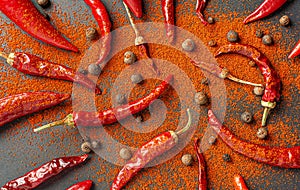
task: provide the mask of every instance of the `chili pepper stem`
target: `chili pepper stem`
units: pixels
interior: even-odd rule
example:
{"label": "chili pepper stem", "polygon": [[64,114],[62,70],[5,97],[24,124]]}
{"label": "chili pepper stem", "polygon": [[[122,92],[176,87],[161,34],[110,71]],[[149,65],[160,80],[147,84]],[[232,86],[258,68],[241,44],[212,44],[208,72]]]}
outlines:
{"label": "chili pepper stem", "polygon": [[53,122],[42,126],[35,129],[34,128],[34,132],[38,132],[43,130],[46,129],[54,127],[60,125],[66,125],[72,127],[76,126],[75,125],[73,118],[73,114],[68,114],[70,115],[67,115],[64,119]]}
{"label": "chili pepper stem", "polygon": [[175,132],[177,136],[178,135],[185,133],[190,127],[192,122],[191,112],[190,114],[190,110],[188,107],[187,111],[188,117],[188,122],[184,128],[180,129],[180,130]]}
{"label": "chili pepper stem", "polygon": [[228,74],[227,77],[229,79],[236,82],[249,85],[260,87],[265,87],[261,84],[259,84],[246,81],[239,79],[230,74]]}
{"label": "chili pepper stem", "polygon": [[264,108],[264,111],[262,119],[262,126],[264,127],[266,125],[266,121],[268,117],[270,110],[275,108],[276,104],[276,102],[267,102],[262,100],[261,103],[261,104]]}
{"label": "chili pepper stem", "polygon": [[2,57],[6,59],[7,60],[8,59],[8,55],[6,53],[2,52],[0,52],[0,57]]}

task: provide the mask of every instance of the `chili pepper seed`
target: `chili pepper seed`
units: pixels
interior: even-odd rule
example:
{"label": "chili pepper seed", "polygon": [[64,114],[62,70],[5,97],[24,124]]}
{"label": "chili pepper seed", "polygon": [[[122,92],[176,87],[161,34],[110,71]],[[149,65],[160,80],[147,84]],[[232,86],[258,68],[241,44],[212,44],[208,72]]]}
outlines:
{"label": "chili pepper seed", "polygon": [[262,38],[262,42],[264,45],[268,45],[268,46],[273,44],[273,38],[269,35],[264,35]]}
{"label": "chili pepper seed", "polygon": [[90,143],[86,141],[87,142],[82,143],[81,148],[82,151],[86,153],[90,153],[91,151],[91,144]]}
{"label": "chili pepper seed", "polygon": [[284,26],[288,26],[290,24],[290,20],[288,16],[287,15],[283,15],[285,16],[282,16],[279,20],[280,25]]}
{"label": "chili pepper seed", "polygon": [[226,162],[230,162],[231,160],[231,158],[229,154],[223,154],[222,159]]}
{"label": "chili pepper seed", "polygon": [[131,79],[132,83],[137,84],[141,83],[143,80],[143,78],[141,74],[133,74],[131,77]]}
{"label": "chili pepper seed", "polygon": [[242,121],[246,123],[251,123],[253,119],[253,118],[252,114],[246,111],[247,112],[242,113],[241,118]]}
{"label": "chili pepper seed", "polygon": [[264,89],[265,88],[261,87],[256,86],[255,88],[254,86],[253,93],[258,96],[262,96],[264,93]]}
{"label": "chili pepper seed", "polygon": [[193,160],[193,158],[191,154],[186,154],[182,156],[181,160],[184,165],[189,166],[192,164]]}
{"label": "chili pepper seed", "polygon": [[124,63],[129,64],[133,64],[136,60],[136,56],[133,52],[129,51],[128,51],[124,53]]}
{"label": "chili pepper seed", "polygon": [[204,92],[197,92],[194,97],[194,102],[195,100],[196,104],[200,105],[204,105],[208,103],[208,98]]}
{"label": "chili pepper seed", "polygon": [[122,148],[119,153],[120,157],[125,160],[129,160],[132,156],[132,154],[130,150],[126,148]]}
{"label": "chili pepper seed", "polygon": [[190,52],[194,50],[195,46],[195,44],[193,40],[191,39],[186,39],[182,44],[182,48],[186,51]]}
{"label": "chili pepper seed", "polygon": [[258,129],[257,134],[256,134],[259,139],[265,139],[267,137],[268,133],[267,129],[264,127],[262,127]]}
{"label": "chili pepper seed", "polygon": [[50,1],[48,0],[37,0],[37,2],[41,7],[45,8],[49,6],[50,5]]}
{"label": "chili pepper seed", "polygon": [[213,47],[217,45],[217,44],[214,40],[211,40],[208,42],[208,46]]}
{"label": "chili pepper seed", "polygon": [[227,34],[227,40],[230,42],[237,42],[239,40],[239,36],[237,32],[233,30],[230,30]]}
{"label": "chili pepper seed", "polygon": [[98,34],[96,29],[95,28],[91,28],[91,27],[87,29],[86,32],[86,37],[88,40],[92,40],[96,39]]}
{"label": "chili pepper seed", "polygon": [[101,68],[96,64],[90,64],[88,67],[88,72],[91,74],[96,76],[100,74],[101,72]]}
{"label": "chili pepper seed", "polygon": [[209,24],[213,24],[215,22],[214,18],[210,17],[209,18],[208,16],[207,21]]}
{"label": "chili pepper seed", "polygon": [[262,30],[256,30],[256,37],[261,38],[262,38],[264,34]]}
{"label": "chili pepper seed", "polygon": [[117,94],[116,98],[116,102],[119,104],[125,104],[127,102],[126,98],[124,94]]}

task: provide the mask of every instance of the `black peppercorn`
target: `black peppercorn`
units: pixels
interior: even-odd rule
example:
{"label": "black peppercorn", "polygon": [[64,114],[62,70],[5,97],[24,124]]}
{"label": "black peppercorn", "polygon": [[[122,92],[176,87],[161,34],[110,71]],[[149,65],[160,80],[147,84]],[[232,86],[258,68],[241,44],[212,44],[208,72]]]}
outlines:
{"label": "black peppercorn", "polygon": [[273,43],[273,38],[269,35],[264,35],[262,38],[262,43],[265,45],[272,45]]}
{"label": "black peppercorn", "polygon": [[238,33],[233,30],[230,30],[227,34],[227,40],[230,42],[237,42],[239,39]]}
{"label": "black peppercorn", "polygon": [[246,111],[247,112],[242,113],[241,118],[242,121],[246,123],[251,123],[253,118],[252,114]]}

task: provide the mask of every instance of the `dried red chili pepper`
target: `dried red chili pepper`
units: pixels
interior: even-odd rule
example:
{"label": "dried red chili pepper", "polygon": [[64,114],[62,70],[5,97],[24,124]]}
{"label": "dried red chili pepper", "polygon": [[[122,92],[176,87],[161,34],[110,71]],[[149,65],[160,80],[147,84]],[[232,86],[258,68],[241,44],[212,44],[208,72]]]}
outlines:
{"label": "dried red chili pepper", "polygon": [[0,0],[0,10],[19,27],[33,37],[46,43],[60,48],[76,52],[80,51],[78,49],[64,38],[61,35],[47,20],[42,14],[38,11],[30,0]]}
{"label": "dried red chili pepper", "polygon": [[296,45],[293,49],[288,58],[293,58],[299,55],[300,55],[300,40],[299,40]]}
{"label": "dried red chili pepper", "polygon": [[180,130],[176,132],[172,131],[165,132],[157,136],[143,145],[142,147],[138,149],[130,160],[126,163],[118,174],[115,178],[112,185],[110,189],[113,190],[119,190],[127,184],[129,180],[133,178],[137,173],[139,171],[147,164],[155,158],[160,155],[164,153],[172,148],[177,144],[179,135],[185,132],[190,128],[191,124],[191,115],[189,109],[187,110],[188,114],[188,122],[185,127]]}
{"label": "dried red chili pepper", "polygon": [[170,42],[171,44],[174,40],[174,26],[175,22],[174,21],[175,13],[174,4],[174,0],[161,0],[161,4],[163,13],[165,20],[165,25],[167,37],[168,37]]}
{"label": "dried red chili pepper", "polygon": [[95,90],[96,95],[97,94],[101,94],[101,91],[97,85],[92,81],[84,75],[72,69],[62,65],[44,60],[36,56],[31,54],[18,52],[19,53],[10,53],[7,57],[4,53],[0,52],[0,57],[3,57],[7,59],[7,63],[18,70],[26,74],[37,76],[41,76],[46,77],[57,79],[66,80],[78,83],[90,89]]}
{"label": "dried red chili pepper", "polygon": [[20,177],[8,182],[2,187],[1,186],[1,190],[14,190],[27,189],[27,190],[36,188],[38,186],[50,178],[56,175],[57,175],[68,168],[70,168],[78,165],[82,163],[87,159],[88,155],[86,153],[85,155],[79,156],[75,156],[56,158],[50,161],[31,171]]}
{"label": "dried red chili pepper", "polygon": [[207,25],[208,23],[205,19],[203,13],[204,10],[206,6],[206,0],[197,0],[196,9],[196,13],[199,18],[204,25]]}
{"label": "dried red chili pepper", "polygon": [[247,57],[253,60],[259,68],[262,73],[263,77],[264,75],[265,87],[264,94],[262,98],[261,104],[264,108],[264,111],[262,121],[262,126],[265,126],[268,115],[271,109],[274,109],[276,105],[276,102],[280,100],[281,81],[276,71],[275,71],[267,57],[254,47],[249,45],[233,44],[229,44],[231,45],[226,45],[221,47],[216,51],[215,56],[218,56],[225,53],[236,53]]}
{"label": "dried red chili pepper", "polygon": [[248,189],[247,185],[246,185],[244,180],[242,176],[238,174],[237,173],[234,177],[234,182],[235,190],[248,190]]}
{"label": "dried red chili pepper", "polygon": [[102,70],[104,68],[106,64],[101,64],[105,59],[108,55],[110,51],[111,41],[111,33],[110,35],[112,25],[110,19],[109,20],[109,15],[103,3],[99,0],[84,0],[85,3],[89,6],[92,11],[92,13],[98,24],[101,32],[101,46],[100,48],[101,50],[99,54],[99,59],[97,60],[97,64],[100,64]]}
{"label": "dried red chili pepper", "polygon": [[235,151],[245,156],[260,162],[274,166],[286,168],[300,168],[300,146],[292,147],[293,148],[274,147],[264,146],[244,141],[235,136],[229,129],[220,123],[211,110],[210,109],[208,113],[209,121],[210,125],[214,130],[229,147]]}
{"label": "dried red chili pepper", "polygon": [[206,165],[205,160],[201,151],[199,147],[199,143],[200,139],[198,138],[199,139],[195,139],[194,144],[194,148],[196,152],[197,157],[199,165],[199,170],[198,185],[198,189],[201,190],[206,190],[207,188],[207,182],[206,169]]}
{"label": "dried red chili pepper", "polygon": [[136,17],[141,18],[143,14],[142,9],[142,0],[124,0],[123,2],[126,4]]}
{"label": "dried red chili pepper", "polygon": [[261,19],[271,14],[281,7],[287,0],[266,0],[252,13],[243,21],[244,23],[245,24]]}
{"label": "dried red chili pepper", "polygon": [[23,93],[10,96],[0,99],[0,126],[1,126],[9,122],[26,115],[39,111],[52,107],[64,101],[65,100],[70,98],[70,95],[66,94],[59,94],[52,92],[26,92],[28,93]]}
{"label": "dried red chili pepper", "polygon": [[169,75],[161,84],[154,89],[151,93],[144,97],[129,103],[128,105],[123,105],[116,108],[112,108],[104,111],[98,112],[88,112],[82,111],[78,112],[74,112],[62,120],[57,121],[43,126],[33,130],[36,132],[40,131],[44,129],[64,124],[72,127],[75,126],[95,126],[111,124],[116,122],[121,119],[125,118],[132,114],[135,114],[147,108],[151,103],[153,101],[159,97],[168,87],[173,78],[173,75]]}
{"label": "dried red chili pepper", "polygon": [[80,182],[73,185],[66,189],[67,190],[90,190],[92,186],[92,182],[93,184],[92,180],[87,180]]}

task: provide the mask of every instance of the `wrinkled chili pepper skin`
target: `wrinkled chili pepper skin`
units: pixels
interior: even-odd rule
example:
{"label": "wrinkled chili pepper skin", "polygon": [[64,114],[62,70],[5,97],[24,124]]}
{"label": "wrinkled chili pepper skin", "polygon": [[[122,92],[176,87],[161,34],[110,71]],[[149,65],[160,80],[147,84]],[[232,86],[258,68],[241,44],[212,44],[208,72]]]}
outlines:
{"label": "wrinkled chili pepper skin", "polygon": [[198,185],[198,189],[201,190],[206,190],[207,188],[207,182],[206,169],[206,165],[204,157],[199,147],[199,143],[200,139],[195,139],[194,144],[194,148],[196,152],[197,157],[199,166]]}
{"label": "wrinkled chili pepper skin", "polygon": [[280,97],[281,81],[276,71],[275,71],[267,57],[254,47],[249,45],[235,44],[229,44],[231,45],[226,45],[221,47],[216,51],[215,55],[216,57],[222,54],[231,53],[236,53],[247,57],[253,60],[259,68],[264,78],[265,83],[265,87],[264,94],[262,98],[263,101],[268,102],[278,102],[280,99]]}
{"label": "wrinkled chili pepper skin", "polygon": [[248,187],[246,185],[244,180],[241,175],[237,174],[234,176],[234,184],[235,190],[248,190]]}
{"label": "wrinkled chili pepper skin", "polygon": [[1,126],[9,122],[26,115],[39,111],[52,107],[64,101],[65,100],[70,98],[70,95],[66,94],[59,94],[51,92],[28,92],[10,96],[0,99],[0,126]]}
{"label": "wrinkled chili pepper skin", "polygon": [[86,154],[87,155],[77,156],[63,157],[54,159],[29,172],[22,176],[11,181],[6,183],[2,188],[1,186],[1,190],[25,190],[33,189],[35,188],[48,179],[60,173],[65,169],[73,167],[82,163],[87,159],[88,155]]}
{"label": "wrinkled chili pepper skin", "polygon": [[40,58],[34,55],[26,53],[20,53],[11,53],[8,58],[7,62],[13,67],[22,72],[26,74],[37,76],[49,77],[49,78],[65,80],[75,82],[80,84],[90,89],[94,90],[96,94],[101,94],[101,90],[98,88],[96,84],[84,75],[72,69],[65,66],[47,61]]}
{"label": "wrinkled chili pepper skin", "polygon": [[161,0],[162,11],[164,16],[165,22],[166,33],[168,38],[171,43],[174,41],[174,28],[175,20],[174,22],[175,13],[174,4],[174,0]]}
{"label": "wrinkled chili pepper skin", "polygon": [[218,135],[230,148],[239,153],[254,160],[273,166],[276,166],[284,168],[300,168],[300,146],[290,148],[274,147],[264,146],[244,141],[235,136],[229,129],[220,123],[211,110],[209,110],[208,114],[210,127],[211,126]]}
{"label": "wrinkled chili pepper skin", "polygon": [[143,16],[142,7],[142,0],[124,0],[124,2],[128,7],[133,14],[138,18],[141,18]]}
{"label": "wrinkled chili pepper skin", "polygon": [[75,184],[65,190],[90,190],[92,186],[92,182],[93,184],[92,180],[86,180]]}
{"label": "wrinkled chili pepper skin", "polygon": [[169,75],[161,84],[154,89],[151,93],[144,97],[131,102],[127,105],[123,105],[116,108],[112,108],[105,111],[99,112],[84,112],[82,111],[73,113],[73,119],[77,127],[78,126],[99,126],[100,124],[104,125],[111,124],[117,122],[117,121],[125,118],[132,114],[135,114],[147,108],[151,103],[153,101],[159,97],[169,86],[169,85],[173,78],[173,75]]}
{"label": "wrinkled chili pepper skin", "polygon": [[252,13],[243,21],[244,23],[245,24],[261,19],[271,14],[281,7],[287,0],[266,0]]}
{"label": "wrinkled chili pepper skin", "polygon": [[299,55],[300,55],[300,40],[299,40],[296,45],[293,49],[288,58],[293,58]]}
{"label": "wrinkled chili pepper skin", "polygon": [[29,0],[0,0],[0,10],[11,20],[18,26],[23,30],[33,37],[46,43],[63,49],[72,51],[76,52],[80,51],[76,47],[66,40],[48,21],[35,7],[33,3]]}
{"label": "wrinkled chili pepper skin", "polygon": [[177,137],[172,134],[172,132],[168,131],[170,132],[165,132],[157,136],[148,142],[143,145],[142,147],[137,150],[133,156],[123,167],[114,180],[112,186],[111,185],[111,190],[119,190],[127,184],[130,179],[134,177],[137,173],[139,171],[148,163],[158,156],[169,150],[175,146],[177,142]]}
{"label": "wrinkled chili pepper skin", "polygon": [[206,2],[208,1],[204,0],[197,0],[196,7],[196,13],[200,20],[204,25],[208,25],[208,23],[205,19],[203,13],[204,10],[206,6]]}
{"label": "wrinkled chili pepper skin", "polygon": [[[101,64],[105,59],[108,55],[110,51],[111,41],[111,35],[110,33],[112,25],[110,19],[109,20],[109,15],[103,3],[99,0],[84,0],[85,3],[89,6],[92,11],[92,13],[99,26],[99,28],[101,32],[101,50],[99,53],[99,59],[97,60],[97,64]],[[105,64],[100,68],[104,69],[103,68]]]}

